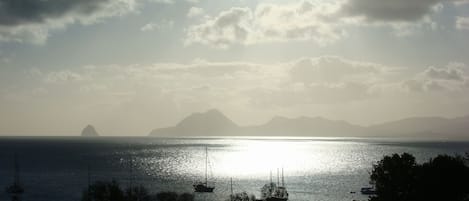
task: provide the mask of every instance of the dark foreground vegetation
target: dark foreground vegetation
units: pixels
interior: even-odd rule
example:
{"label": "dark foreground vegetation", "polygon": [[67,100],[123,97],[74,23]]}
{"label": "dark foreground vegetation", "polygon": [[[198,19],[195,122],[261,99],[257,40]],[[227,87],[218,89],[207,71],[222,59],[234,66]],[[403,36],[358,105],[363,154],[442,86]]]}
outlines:
{"label": "dark foreground vegetation", "polygon": [[194,195],[188,193],[178,194],[174,192],[162,192],[155,194],[149,193],[147,189],[143,186],[137,186],[129,188],[123,189],[120,186],[118,182],[114,181],[108,182],[101,181],[97,181],[83,191],[83,192],[81,201],[194,201]]}
{"label": "dark foreground vegetation", "polygon": [[456,156],[440,155],[422,164],[417,164],[414,156],[407,153],[400,154],[402,155],[394,154],[391,156],[386,156],[375,165],[370,176],[371,182],[375,186],[376,192],[375,196],[370,197],[370,201],[469,201],[469,180],[468,153],[465,157],[457,155]]}

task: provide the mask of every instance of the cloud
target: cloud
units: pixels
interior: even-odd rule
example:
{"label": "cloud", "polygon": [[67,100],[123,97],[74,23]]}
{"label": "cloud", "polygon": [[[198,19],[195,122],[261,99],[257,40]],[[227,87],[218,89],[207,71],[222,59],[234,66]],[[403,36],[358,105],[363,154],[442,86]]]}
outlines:
{"label": "cloud", "polygon": [[76,23],[87,24],[92,24],[98,22],[103,19],[115,16],[121,16],[126,14],[135,10],[136,4],[136,0],[79,0],[73,1],[51,0],[44,1],[30,0],[16,1],[0,0],[0,41],[8,41],[40,43],[44,43],[48,37],[51,30],[64,29],[67,25]]}
{"label": "cloud", "polygon": [[42,76],[44,81],[50,85],[56,83],[64,86],[64,82],[78,86],[70,91],[110,93],[127,94],[141,87],[157,89],[165,94],[171,94],[172,98],[181,101],[197,102],[197,104],[220,104],[224,102],[249,102],[253,104],[281,107],[292,105],[319,104],[334,104],[358,101],[375,97],[372,89],[377,86],[394,82],[388,77],[396,73],[396,68],[374,63],[347,59],[336,56],[321,56],[323,57],[303,58],[297,59],[287,62],[270,64],[246,62],[212,62],[199,59],[186,64],[180,63],[157,63],[150,65],[140,65],[120,66],[116,65],[95,67],[88,66],[76,71],[60,71],[47,73],[31,71],[30,74]]}
{"label": "cloud", "polygon": [[150,2],[160,3],[165,4],[172,4],[176,1],[172,0],[147,0]]}
{"label": "cloud", "polygon": [[[65,71],[60,71],[52,72],[48,73],[46,77],[44,79],[45,82],[55,83],[57,82],[74,81],[78,81],[83,79],[81,75],[77,73],[67,70],[63,70]],[[31,73],[33,73],[32,71]]]}
{"label": "cloud", "polygon": [[463,69],[462,71],[462,66],[458,65],[447,65],[446,67],[442,68],[436,68],[432,66],[426,69],[422,74],[422,76],[428,79],[442,80],[455,81],[461,81],[465,79]]}
{"label": "cloud", "polygon": [[254,90],[248,93],[254,97],[251,100],[253,104],[275,107],[290,107],[295,105],[328,104],[341,104],[354,102],[376,98],[375,88],[394,81],[390,77],[399,72],[398,68],[387,66],[380,64],[362,61],[351,60],[335,56],[321,56],[323,57],[305,58],[298,59],[284,64],[287,76],[284,81],[276,85]]}
{"label": "cloud", "polygon": [[256,64],[237,62],[228,62],[224,63],[210,62],[200,60],[188,65],[176,64],[158,64],[153,67],[153,70],[159,73],[169,75],[198,75],[206,77],[214,77],[227,75],[232,74],[243,71],[249,71],[255,68]]}
{"label": "cloud", "polygon": [[460,63],[451,63],[442,67],[429,67],[416,74],[411,74],[403,68],[398,68],[377,63],[348,59],[337,56],[323,56],[319,57],[302,58],[280,63],[264,63],[235,61],[231,62],[215,62],[199,59],[186,63],[157,63],[149,65],[136,64],[125,66],[118,65],[98,66],[86,66],[80,69],[45,72],[35,69],[26,72],[27,80],[34,83],[28,93],[35,88],[43,88],[50,94],[61,96],[79,93],[106,97],[110,105],[119,104],[135,97],[137,91],[145,91],[145,98],[151,99],[153,91],[158,91],[158,100],[163,99],[190,110],[188,107],[196,106],[203,109],[223,105],[230,105],[240,107],[255,107],[288,108],[307,105],[352,104],[379,99],[381,97],[396,99],[410,96],[423,97],[427,94],[437,93],[456,94],[469,89],[468,81],[469,77],[467,66]]}
{"label": "cloud", "polygon": [[221,12],[217,17],[210,19],[203,24],[192,26],[188,28],[186,44],[199,43],[216,46],[217,47],[226,47],[229,45],[236,43],[244,43],[247,39],[249,32],[249,25],[247,24],[252,17],[251,9],[247,8],[231,8],[230,10]]}
{"label": "cloud", "polygon": [[1,51],[3,50],[0,50],[0,63],[2,63],[7,64],[11,62],[11,58],[10,60],[11,54],[6,54]]}
{"label": "cloud", "polygon": [[249,102],[257,107],[272,107],[276,108],[280,107],[283,108],[294,107],[299,105],[334,104],[343,104],[371,98],[373,96],[369,91],[369,86],[365,84],[350,82],[343,82],[339,83],[318,83],[306,85],[304,84],[284,84],[280,87],[264,88],[254,88],[245,92],[251,97]]}
{"label": "cloud", "polygon": [[452,2],[457,6],[466,5],[464,4],[469,4],[469,0],[460,0]]}
{"label": "cloud", "polygon": [[316,3],[304,1],[303,2],[285,5],[267,4],[259,4],[255,9],[235,7],[229,9],[221,12],[217,16],[207,18],[205,22],[197,25],[193,25],[188,28],[186,40],[186,45],[197,43],[224,48],[234,44],[241,44],[246,45],[270,42],[284,42],[292,40],[311,40],[316,42],[317,44],[322,45],[338,40],[344,36],[344,31],[338,27],[336,21],[330,17],[338,8],[337,4]]}
{"label": "cloud", "polygon": [[146,24],[139,29],[143,32],[156,30],[169,29],[173,28],[174,24],[174,21],[170,20],[162,20],[161,22],[157,23],[151,22]]}
{"label": "cloud", "polygon": [[235,7],[222,11],[215,16],[208,16],[202,23],[189,26],[186,32],[185,45],[197,43],[220,48],[226,48],[232,45],[250,45],[263,43],[297,41],[312,41],[321,46],[330,44],[346,37],[348,28],[355,27],[389,27],[396,36],[408,36],[423,29],[434,30],[439,26],[432,18],[433,14],[439,12],[447,1],[441,0],[395,0],[391,1],[359,0],[346,0],[344,1],[301,1],[294,3],[277,4],[273,3],[259,3],[255,8]]}
{"label": "cloud", "polygon": [[204,12],[203,8],[197,7],[191,7],[188,12],[187,15],[188,18],[192,18],[202,15]]}
{"label": "cloud", "polygon": [[369,81],[377,81],[375,79],[393,71],[393,69],[379,64],[367,62],[354,61],[334,56],[322,56],[324,57],[308,58],[303,58],[293,63],[290,73],[294,81],[305,83],[324,82],[328,83],[350,81],[358,81],[362,82]]}
{"label": "cloud", "polygon": [[[216,62],[199,59],[185,63],[172,62],[148,64],[83,66],[68,70],[51,71],[32,69],[15,78],[16,82],[3,79],[0,88],[0,101],[8,112],[2,112],[0,117],[6,120],[26,119],[38,125],[61,125],[49,128],[53,130],[63,125],[65,129],[70,129],[70,124],[77,130],[90,121],[98,122],[107,133],[118,134],[138,133],[143,134],[154,128],[172,125],[189,113],[215,107],[227,112],[236,121],[247,123],[261,123],[275,114],[296,116],[301,115],[331,115],[341,119],[348,119],[347,115],[363,117],[362,111],[373,112],[365,121],[383,121],[374,119],[383,112],[396,113],[394,118],[401,118],[403,110],[408,115],[433,114],[450,105],[453,111],[460,111],[461,107],[453,105],[467,106],[469,90],[467,65],[455,63],[440,67],[429,67],[416,74],[401,68],[365,61],[349,59],[338,56],[320,56],[322,57],[301,58],[279,63],[272,63],[237,61]],[[15,125],[21,129],[32,124]],[[0,69],[0,76],[5,77],[4,69]],[[74,116],[73,121],[69,120],[68,116]],[[414,109],[418,109],[421,113],[415,113]],[[52,118],[42,118],[46,114]],[[123,126],[115,127],[116,123]]]}
{"label": "cloud", "polygon": [[139,29],[144,32],[147,31],[151,31],[157,28],[158,26],[159,28],[159,25],[155,23],[148,23],[146,24]]}
{"label": "cloud", "polygon": [[467,72],[465,64],[459,63],[451,63],[443,67],[438,68],[431,66],[421,72],[417,74],[411,79],[403,81],[402,84],[403,88],[409,91],[414,92],[420,92],[443,91],[459,91],[467,87],[467,83],[469,75]]}
{"label": "cloud", "polygon": [[[353,19],[355,20],[350,20],[351,24],[362,26],[389,27],[394,35],[401,37],[413,35],[416,33],[422,33],[422,31],[430,31],[437,30],[440,26],[434,18],[435,14],[440,13],[444,6],[451,5],[459,5],[464,3],[464,0],[398,0],[381,2],[383,1],[363,0],[347,0],[343,2],[338,13],[343,19]],[[452,2],[454,4],[448,4]]]}
{"label": "cloud", "polygon": [[456,20],[456,28],[460,30],[469,30],[469,17],[457,17]]}
{"label": "cloud", "polygon": [[365,0],[347,0],[343,5],[341,9],[341,13],[345,15],[352,16],[360,16],[365,18],[366,20],[374,22],[412,22],[422,20],[426,16],[434,12],[436,8],[440,3],[445,2],[444,0],[397,0],[387,1]]}

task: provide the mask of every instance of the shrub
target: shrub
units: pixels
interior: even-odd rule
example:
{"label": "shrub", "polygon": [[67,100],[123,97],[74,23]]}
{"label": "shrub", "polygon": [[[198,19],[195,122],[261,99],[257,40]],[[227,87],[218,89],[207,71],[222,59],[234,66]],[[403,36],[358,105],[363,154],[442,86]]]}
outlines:
{"label": "shrub", "polygon": [[460,156],[456,156],[440,155],[420,165],[415,163],[415,158],[411,155],[407,153],[400,154],[402,155],[394,154],[391,156],[386,156],[375,165],[370,176],[370,183],[374,184],[376,189],[376,195],[371,197],[370,200],[375,201],[439,201],[443,200],[454,201],[469,201],[469,173],[469,168],[467,165],[467,159]]}
{"label": "shrub", "polygon": [[121,188],[117,182],[113,180],[114,181],[109,182],[97,181],[91,185],[86,189],[83,192],[81,201],[194,201],[194,196],[188,193],[184,193],[180,195],[174,192],[163,192],[155,194],[150,194],[147,189],[143,186],[138,186],[130,188],[125,189],[125,193]]}
{"label": "shrub", "polygon": [[120,188],[119,184],[115,181],[114,180],[110,182],[106,182],[98,181],[91,185],[84,191],[83,192],[82,201],[125,201],[124,193]]}
{"label": "shrub", "polygon": [[157,194],[156,197],[158,201],[177,201],[178,196],[177,193],[173,192],[161,192]]}

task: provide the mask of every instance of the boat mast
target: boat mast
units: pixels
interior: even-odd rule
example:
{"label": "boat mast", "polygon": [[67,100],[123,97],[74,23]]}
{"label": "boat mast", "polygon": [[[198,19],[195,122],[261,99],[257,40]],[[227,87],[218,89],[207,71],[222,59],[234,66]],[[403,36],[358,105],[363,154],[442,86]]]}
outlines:
{"label": "boat mast", "polygon": [[206,155],[205,171],[205,184],[208,185],[207,173],[208,169],[207,171],[208,166],[207,168],[208,164],[208,152],[207,147],[205,147]]}
{"label": "boat mast", "polygon": [[270,170],[270,184],[272,184],[272,170]]}
{"label": "boat mast", "polygon": [[279,179],[279,168],[277,168],[277,186],[281,185],[280,184]]}
{"label": "boat mast", "polygon": [[282,186],[284,187],[285,186],[284,183],[284,171],[282,166]]}
{"label": "boat mast", "polygon": [[19,186],[20,185],[19,172],[19,166],[17,160],[17,155],[15,152],[14,157],[14,184],[15,186]]}
{"label": "boat mast", "polygon": [[88,188],[89,190],[90,182],[90,168],[88,164],[87,167],[87,180]]}
{"label": "boat mast", "polygon": [[231,195],[230,196],[231,200],[233,200],[233,195],[234,197],[233,192],[233,186],[232,177],[230,178],[230,182],[231,186],[230,184]]}
{"label": "boat mast", "polygon": [[130,156],[129,167],[130,165],[129,170],[129,178],[130,176],[129,180],[130,194],[132,194],[133,177],[133,160],[131,152],[129,156]]}
{"label": "boat mast", "polygon": [[90,193],[91,188],[90,177],[90,168],[88,163],[87,168],[87,185],[88,183],[87,190],[88,200],[91,200]]}
{"label": "boat mast", "polygon": [[21,194],[23,194],[24,190],[20,183],[19,166],[19,164],[17,159],[17,155],[15,152],[14,157],[14,172],[13,176],[14,178],[13,185],[10,186],[6,188],[6,192],[11,195],[11,200],[14,201],[20,201],[21,199]]}

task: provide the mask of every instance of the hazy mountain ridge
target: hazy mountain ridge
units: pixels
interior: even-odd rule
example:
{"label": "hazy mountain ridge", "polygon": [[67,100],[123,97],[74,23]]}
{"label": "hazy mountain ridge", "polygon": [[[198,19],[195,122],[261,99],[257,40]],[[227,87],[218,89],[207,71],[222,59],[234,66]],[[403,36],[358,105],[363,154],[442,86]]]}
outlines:
{"label": "hazy mountain ridge", "polygon": [[417,137],[448,138],[469,138],[469,116],[454,118],[432,117],[415,117],[368,126],[355,125],[341,120],[331,120],[320,117],[305,117],[289,118],[277,116],[264,124],[249,126],[239,126],[215,108],[203,113],[194,113],[185,118],[174,127],[162,128],[152,130],[149,136],[256,136],[290,136],[313,137]]}
{"label": "hazy mountain ridge", "polygon": [[394,136],[423,135],[430,137],[462,137],[469,138],[469,115],[464,117],[451,118],[437,117],[415,117],[373,125],[368,128],[372,132],[379,132],[387,136]]}
{"label": "hazy mountain ridge", "polygon": [[241,128],[219,111],[214,109],[213,109],[203,113],[194,113],[185,118],[181,121],[174,127],[162,128],[151,131],[150,135],[163,136],[171,136],[175,135],[184,136],[196,136],[219,135],[222,133],[225,135],[229,134],[234,136]]}
{"label": "hazy mountain ridge", "polygon": [[360,126],[350,124],[344,121],[332,120],[325,119],[320,117],[302,117],[294,118],[278,117],[278,116],[271,119],[271,120],[264,124],[256,126],[249,126],[244,128],[244,134],[250,135],[283,136],[338,136],[351,135],[356,136],[363,135],[364,128]]}
{"label": "hazy mountain ridge", "polygon": [[82,130],[81,135],[81,136],[90,137],[95,137],[99,136],[99,135],[95,128],[91,125],[88,125]]}

